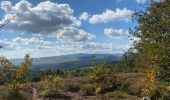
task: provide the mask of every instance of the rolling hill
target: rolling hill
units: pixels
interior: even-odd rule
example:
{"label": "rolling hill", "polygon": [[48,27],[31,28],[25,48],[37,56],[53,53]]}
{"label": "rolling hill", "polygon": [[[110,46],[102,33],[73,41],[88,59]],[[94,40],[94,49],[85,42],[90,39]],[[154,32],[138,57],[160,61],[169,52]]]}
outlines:
{"label": "rolling hill", "polygon": [[[68,69],[74,69],[86,67],[92,66],[94,63],[99,64],[103,63],[112,64],[116,63],[120,60],[121,56],[121,54],[71,54],[69,55],[53,56],[49,57],[35,58],[33,58],[33,68],[47,68],[51,67],[51,68]],[[10,61],[17,66],[21,65],[20,64],[23,60],[24,59],[11,59]]]}

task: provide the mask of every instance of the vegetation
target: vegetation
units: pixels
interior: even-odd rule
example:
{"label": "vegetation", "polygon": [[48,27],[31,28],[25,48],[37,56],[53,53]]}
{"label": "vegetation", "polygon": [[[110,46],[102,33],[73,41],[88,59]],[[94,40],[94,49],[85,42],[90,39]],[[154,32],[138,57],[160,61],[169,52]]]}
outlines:
{"label": "vegetation", "polygon": [[1,75],[0,73],[1,80],[1,84],[6,86],[5,88],[9,89],[7,91],[8,93],[6,97],[4,97],[10,100],[13,100],[13,98],[16,98],[20,100],[21,99],[23,99],[21,95],[20,94],[20,90],[24,90],[28,88],[24,85],[26,85],[28,72],[32,64],[32,61],[29,55],[25,55],[24,61],[19,68],[15,69],[14,68],[15,66],[8,60],[4,57],[1,57],[0,59]]}
{"label": "vegetation", "polygon": [[96,65],[96,56],[91,57],[94,61],[94,65],[86,69],[80,69],[65,71],[67,70],[53,69],[49,69],[44,72],[40,71],[31,70],[32,60],[29,55],[25,55],[24,60],[19,67],[17,67],[4,57],[0,57],[0,90],[5,90],[2,92],[0,92],[0,99],[10,100],[14,100],[39,99],[52,99],[77,100],[82,99],[95,100],[115,100],[119,99],[130,100],[141,100],[142,97],[147,97],[153,100],[170,100],[170,36],[170,0],[163,0],[159,2],[152,1],[148,4],[146,10],[135,13],[133,17],[138,24],[135,29],[131,31],[133,38],[138,39],[134,43],[133,47],[128,50],[124,55],[120,63],[116,64],[102,64]]}
{"label": "vegetation", "polygon": [[169,56],[170,46],[170,29],[169,27],[170,23],[169,19],[170,15],[170,10],[169,3],[170,5],[170,0],[162,0],[164,1],[156,2],[151,2],[146,9],[146,11],[140,12],[136,12],[134,16],[134,18],[139,24],[136,28],[134,32],[132,32],[135,37],[139,39],[139,40],[134,43],[134,50],[131,52],[136,52],[138,56],[137,57],[137,65],[141,68],[141,72],[145,72],[145,77],[143,82],[142,95],[145,96],[152,97],[153,93],[154,92],[156,87],[156,83],[160,80],[164,81],[164,82],[168,80],[169,82],[170,74],[170,54]]}

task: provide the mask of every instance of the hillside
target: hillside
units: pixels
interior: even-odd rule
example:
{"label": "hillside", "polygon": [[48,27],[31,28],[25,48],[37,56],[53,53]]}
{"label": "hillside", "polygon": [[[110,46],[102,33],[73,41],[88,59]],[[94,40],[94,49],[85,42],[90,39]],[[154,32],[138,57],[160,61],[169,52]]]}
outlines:
{"label": "hillside", "polygon": [[[116,63],[120,60],[121,56],[121,54],[71,54],[69,55],[53,56],[49,57],[35,58],[33,58],[33,68],[47,68],[51,67],[51,68],[68,69],[75,69],[79,68],[92,66],[94,63],[99,64],[103,63],[112,64]],[[22,59],[11,59],[11,60],[17,67],[22,61]]]}

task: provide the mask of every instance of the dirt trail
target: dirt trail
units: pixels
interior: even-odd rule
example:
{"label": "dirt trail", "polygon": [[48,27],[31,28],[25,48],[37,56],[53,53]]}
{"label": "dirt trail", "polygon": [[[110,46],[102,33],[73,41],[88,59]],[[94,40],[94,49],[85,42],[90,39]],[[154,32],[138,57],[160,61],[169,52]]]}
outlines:
{"label": "dirt trail", "polygon": [[39,98],[38,99],[37,89],[36,88],[32,88],[33,90],[33,96],[32,100],[43,100]]}

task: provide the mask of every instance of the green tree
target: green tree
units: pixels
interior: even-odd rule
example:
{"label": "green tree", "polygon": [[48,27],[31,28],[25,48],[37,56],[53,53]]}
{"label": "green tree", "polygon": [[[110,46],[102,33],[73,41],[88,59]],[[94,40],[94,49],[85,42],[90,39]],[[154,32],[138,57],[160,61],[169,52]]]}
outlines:
{"label": "green tree", "polygon": [[161,0],[160,2],[156,2],[156,0],[151,0],[151,1],[147,6],[146,10],[138,12],[135,13],[133,17],[136,22],[137,20],[138,26],[136,26],[135,31],[132,32],[135,38],[139,38],[140,40],[135,42],[134,45],[134,49],[138,54],[137,60],[137,64],[145,74],[145,79],[144,84],[142,91],[143,95],[150,96],[151,96],[154,89],[155,82],[159,76],[159,79],[164,80],[170,78],[170,5],[170,0]]}
{"label": "green tree", "polygon": [[118,63],[118,67],[117,65],[118,69],[117,67],[118,71],[125,72],[138,72],[139,70],[137,66],[137,62],[136,64],[137,60],[138,54],[139,53],[131,51],[134,49],[130,49],[126,52],[125,52],[121,59],[120,63]]}
{"label": "green tree", "polygon": [[140,12],[136,12],[134,16],[134,18],[138,23],[138,25],[133,33],[136,38],[140,38],[140,40],[134,44],[135,48],[139,54],[138,57],[139,66],[140,65],[143,67],[150,67],[157,66],[160,68],[160,72],[159,77],[163,79],[168,78],[169,78],[170,74],[170,5],[170,0],[163,0],[159,2],[154,1],[152,0],[152,1],[148,6],[146,9],[146,11]]}

